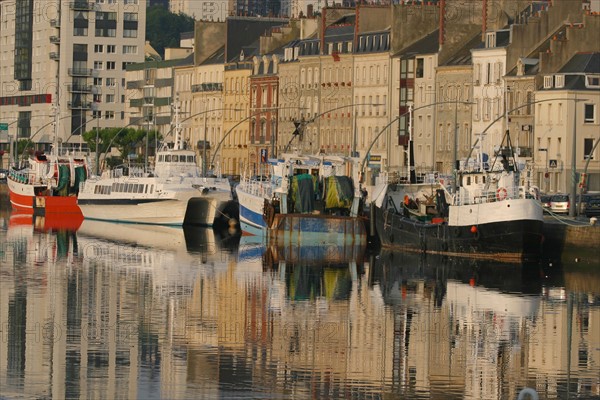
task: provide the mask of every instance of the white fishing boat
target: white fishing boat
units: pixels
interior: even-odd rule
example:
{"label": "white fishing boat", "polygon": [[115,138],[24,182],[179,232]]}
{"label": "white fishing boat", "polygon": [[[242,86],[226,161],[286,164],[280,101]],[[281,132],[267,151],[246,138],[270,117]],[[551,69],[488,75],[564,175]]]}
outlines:
{"label": "white fishing boat", "polygon": [[212,226],[219,218],[228,219],[235,216],[238,208],[233,204],[231,187],[227,178],[201,175],[195,151],[183,148],[177,127],[174,145],[172,148],[165,145],[157,153],[154,171],[147,171],[143,166],[131,165],[122,165],[106,171],[100,177],[91,177],[82,185],[77,202],[85,218],[89,219],[119,222],[170,225],[180,225],[186,224]]}

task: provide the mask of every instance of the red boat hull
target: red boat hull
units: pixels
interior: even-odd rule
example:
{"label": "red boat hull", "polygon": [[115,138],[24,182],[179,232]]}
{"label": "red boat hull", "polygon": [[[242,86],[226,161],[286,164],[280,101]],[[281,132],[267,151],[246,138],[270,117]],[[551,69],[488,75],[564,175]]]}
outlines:
{"label": "red boat hull", "polygon": [[9,196],[12,208],[16,211],[22,213],[38,215],[45,215],[51,213],[66,213],[81,214],[81,211],[77,203],[77,197],[73,196],[35,196],[21,195],[9,190]]}

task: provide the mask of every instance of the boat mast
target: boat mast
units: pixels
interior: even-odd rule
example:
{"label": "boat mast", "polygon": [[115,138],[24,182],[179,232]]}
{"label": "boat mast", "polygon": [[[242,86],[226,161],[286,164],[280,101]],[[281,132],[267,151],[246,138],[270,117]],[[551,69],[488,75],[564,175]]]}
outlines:
{"label": "boat mast", "polygon": [[179,118],[179,104],[178,99],[173,106],[175,114],[175,124],[174,122],[175,127],[174,148],[174,150],[181,150],[182,146],[181,145],[181,124]]}
{"label": "boat mast", "polygon": [[413,142],[412,131],[413,109],[413,105],[411,102],[409,105],[409,120],[408,124],[409,140],[407,153],[408,155],[408,174],[407,178],[409,183],[416,183],[416,175],[415,168]]}

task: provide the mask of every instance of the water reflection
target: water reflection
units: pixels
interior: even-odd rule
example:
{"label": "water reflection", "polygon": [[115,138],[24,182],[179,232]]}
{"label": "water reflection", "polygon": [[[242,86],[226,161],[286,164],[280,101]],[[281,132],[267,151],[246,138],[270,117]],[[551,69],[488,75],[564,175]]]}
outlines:
{"label": "water reflection", "polygon": [[211,398],[218,397],[405,398],[514,399],[523,387],[536,387],[542,399],[600,395],[600,297],[597,271],[543,271],[536,267],[523,268],[405,253],[366,254],[361,249],[323,244],[309,248],[273,247],[256,237],[235,237],[205,229],[180,229],[83,221],[77,231],[17,215],[3,219],[0,277],[0,386],[5,397],[108,398]]}

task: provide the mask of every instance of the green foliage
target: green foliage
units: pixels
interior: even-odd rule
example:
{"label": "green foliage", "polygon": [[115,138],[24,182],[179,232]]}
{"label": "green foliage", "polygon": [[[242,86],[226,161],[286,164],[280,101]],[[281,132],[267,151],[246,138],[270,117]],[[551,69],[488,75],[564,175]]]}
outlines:
{"label": "green foliage", "polygon": [[34,149],[34,145],[31,141],[30,139],[22,139],[17,141],[17,154],[21,156],[21,157],[25,159],[29,156],[28,155],[33,153]]}
{"label": "green foliage", "polygon": [[186,14],[175,14],[161,6],[157,5],[149,8],[146,13],[146,38],[157,52],[164,58],[164,49],[170,47],[179,47],[180,43],[180,33],[194,31],[194,19]]}
{"label": "green foliage", "polygon": [[[106,128],[100,130],[98,135],[99,139],[98,147],[101,154],[107,153],[113,146],[118,149],[123,159],[127,158],[128,154],[136,153],[136,149],[140,149],[145,150],[146,130],[131,128]],[[83,139],[88,145],[92,152],[96,152],[96,129],[82,133]],[[149,148],[153,148],[155,143],[155,137],[158,135],[159,142],[162,138],[158,132],[153,130],[149,132],[148,136]]]}

